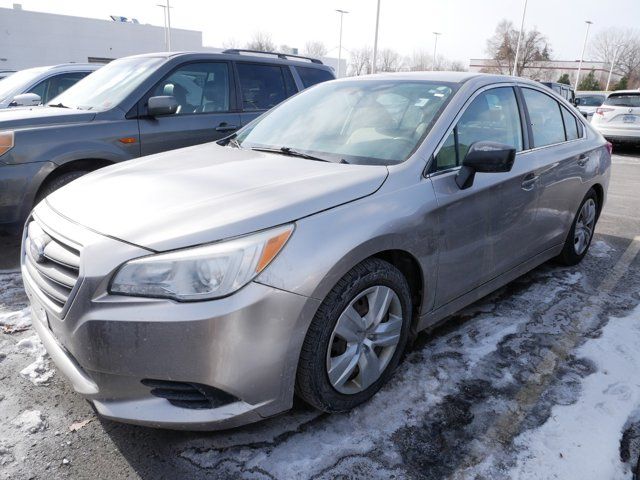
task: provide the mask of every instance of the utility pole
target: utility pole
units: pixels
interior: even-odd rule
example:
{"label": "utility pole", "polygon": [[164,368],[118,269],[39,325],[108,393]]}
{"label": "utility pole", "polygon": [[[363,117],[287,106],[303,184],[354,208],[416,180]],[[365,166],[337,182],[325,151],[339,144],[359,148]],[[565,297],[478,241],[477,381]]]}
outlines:
{"label": "utility pole", "polygon": [[433,54],[432,71],[436,71],[437,53],[437,48],[438,38],[441,33],[439,32],[433,32],[434,36],[435,36],[434,49]]}
{"label": "utility pole", "polygon": [[378,43],[379,22],[380,12],[380,4],[381,0],[377,0],[377,6],[376,21],[375,30],[374,45],[373,54],[372,73],[376,72],[377,53]]}
{"label": "utility pole", "polygon": [[610,70],[608,75],[608,79],[606,85],[605,91],[608,91],[612,74],[613,69],[615,65],[619,51],[622,47],[622,45],[617,45],[614,54],[613,61],[612,59]]}
{"label": "utility pole", "polygon": [[343,18],[344,14],[348,14],[349,12],[344,10],[338,9],[334,10],[340,14],[340,23],[339,46],[339,53],[338,62],[337,77],[340,78],[341,68],[341,61],[342,45],[343,23]]}
{"label": "utility pole", "polygon": [[523,31],[526,13],[528,0],[525,0],[520,29],[518,37],[513,69],[512,73],[513,77],[517,75],[517,65],[519,54],[520,47],[523,34]]}
{"label": "utility pole", "polygon": [[593,23],[592,21],[588,20],[584,21],[587,25],[583,46],[582,53],[580,58],[578,70],[575,84],[574,89],[576,92],[578,89],[579,82],[583,61],[584,55],[586,48],[588,37],[590,27]]}

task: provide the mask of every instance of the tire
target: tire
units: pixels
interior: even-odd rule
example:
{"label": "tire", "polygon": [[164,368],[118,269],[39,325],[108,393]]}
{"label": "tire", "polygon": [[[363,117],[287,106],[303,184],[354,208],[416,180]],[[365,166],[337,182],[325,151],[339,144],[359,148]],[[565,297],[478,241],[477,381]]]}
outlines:
{"label": "tire", "polygon": [[89,173],[89,171],[74,171],[72,172],[64,173],[55,177],[51,180],[47,181],[37,194],[35,204],[39,203],[43,199],[58,189],[66,185],[76,179]]}
{"label": "tire", "polygon": [[[397,268],[383,260],[371,258],[356,266],[341,279],[322,302],[310,326],[303,344],[297,371],[296,394],[306,402],[324,412],[345,412],[370,399],[391,376],[400,359],[407,344],[412,316],[412,307],[410,289],[407,280]],[[347,364],[341,359],[348,359],[349,368],[337,368]],[[371,309],[370,304],[377,305],[382,308]]]}
{"label": "tire", "polygon": [[[596,192],[592,189],[590,189],[581,203],[575,216],[570,230],[561,253],[556,259],[559,263],[568,266],[579,264],[587,253],[593,237],[593,233],[598,219],[600,205],[598,199]],[[590,221],[585,223],[589,226],[590,224],[588,238],[585,238],[578,249],[578,242],[576,232],[582,230],[579,225],[585,225],[584,219],[585,209],[588,209],[591,213],[587,216]]]}

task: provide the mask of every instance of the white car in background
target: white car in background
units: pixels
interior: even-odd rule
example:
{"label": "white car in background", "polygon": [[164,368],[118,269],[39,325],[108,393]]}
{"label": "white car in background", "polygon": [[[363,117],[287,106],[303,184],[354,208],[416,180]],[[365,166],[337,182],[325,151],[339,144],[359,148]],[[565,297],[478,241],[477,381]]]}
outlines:
{"label": "white car in background", "polygon": [[613,92],[607,97],[602,105],[596,109],[591,122],[594,127],[608,140],[613,143],[640,143],[640,90],[625,90]]}
{"label": "white car in background", "polygon": [[0,81],[0,109],[19,106],[34,106],[48,102],[88,75],[102,66],[102,64],[92,64],[69,63],[52,66],[36,67],[15,72]]}
{"label": "white car in background", "polygon": [[577,92],[576,95],[575,102],[576,108],[590,121],[596,111],[596,109],[602,105],[607,97],[607,92]]}

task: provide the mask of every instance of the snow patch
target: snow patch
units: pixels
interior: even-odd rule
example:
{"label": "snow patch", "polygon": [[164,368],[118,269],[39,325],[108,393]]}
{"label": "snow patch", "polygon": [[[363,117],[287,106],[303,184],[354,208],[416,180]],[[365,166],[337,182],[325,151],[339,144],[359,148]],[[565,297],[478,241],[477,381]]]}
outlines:
{"label": "snow patch", "polygon": [[0,326],[2,326],[5,331],[14,331],[28,329],[31,325],[31,311],[29,307],[18,311],[3,312],[0,308]]}
{"label": "snow patch", "polygon": [[597,241],[593,241],[590,246],[589,251],[589,255],[593,256],[597,258],[609,258],[613,252],[617,251],[606,242],[601,240]]}
{"label": "snow patch", "polygon": [[16,345],[17,349],[32,355],[36,355],[36,360],[23,369],[20,373],[21,376],[29,380],[35,385],[44,385],[54,376],[54,372],[51,368],[47,353],[44,347],[37,336],[36,335],[20,340]]}
{"label": "snow patch", "polygon": [[44,431],[47,427],[47,423],[42,413],[38,410],[26,410],[14,420],[13,424],[20,428],[23,432],[32,434]]}
{"label": "snow patch", "polygon": [[577,403],[566,406],[555,406],[548,421],[538,429],[526,432],[516,439],[515,445],[523,449],[509,478],[527,479],[556,478],[566,480],[601,479],[631,479],[631,474],[620,460],[619,451],[620,438],[627,420],[640,403],[640,380],[636,374],[640,369],[640,306],[628,316],[621,318],[612,318],[602,330],[601,336],[586,343],[576,351],[576,355],[591,359],[598,366],[598,371],[583,380],[582,391]]}

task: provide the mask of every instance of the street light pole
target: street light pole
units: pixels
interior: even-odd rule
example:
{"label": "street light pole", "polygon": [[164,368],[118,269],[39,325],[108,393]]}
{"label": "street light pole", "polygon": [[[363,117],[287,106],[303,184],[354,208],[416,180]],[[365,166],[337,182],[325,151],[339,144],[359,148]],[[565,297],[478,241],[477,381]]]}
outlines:
{"label": "street light pole", "polygon": [[435,71],[436,69],[437,48],[438,38],[441,34],[441,32],[433,32],[434,36],[435,36],[434,49],[433,54],[432,71]]}
{"label": "street light pole", "polygon": [[167,17],[166,13],[167,9],[166,5],[161,4],[157,4],[156,6],[161,7],[163,10],[164,31],[164,46],[165,50],[168,50],[167,27]]}
{"label": "street light pole", "polygon": [[525,0],[520,29],[517,43],[513,69],[512,74],[515,77],[517,73],[517,64],[522,37],[527,7],[528,0]]}
{"label": "street light pole", "polygon": [[588,20],[584,21],[587,25],[583,46],[582,53],[580,58],[578,70],[574,90],[578,91],[579,80],[583,62],[584,55],[586,48],[588,37],[590,27],[593,23],[592,21]]}
{"label": "street light pole", "polygon": [[342,44],[343,22],[343,18],[344,14],[348,14],[349,12],[344,10],[338,9],[334,10],[340,14],[340,23],[339,46],[339,53],[338,62],[337,77],[340,78],[341,68],[341,62]]}
{"label": "street light pole", "polygon": [[168,51],[171,51],[171,20],[170,11],[171,9],[169,0],[166,0],[167,22],[167,39]]}
{"label": "street light pole", "polygon": [[613,69],[615,65],[620,48],[621,49],[622,45],[617,45],[615,50],[613,59],[611,63],[610,71],[609,72],[607,81],[605,91],[608,91],[612,74]]}
{"label": "street light pole", "polygon": [[380,11],[380,0],[378,0],[377,3],[376,24],[375,29],[374,45],[373,54],[372,73],[375,73],[376,69],[377,56],[378,40],[379,23]]}

